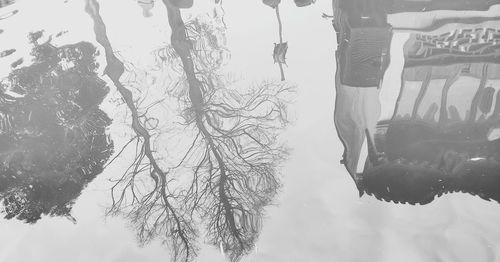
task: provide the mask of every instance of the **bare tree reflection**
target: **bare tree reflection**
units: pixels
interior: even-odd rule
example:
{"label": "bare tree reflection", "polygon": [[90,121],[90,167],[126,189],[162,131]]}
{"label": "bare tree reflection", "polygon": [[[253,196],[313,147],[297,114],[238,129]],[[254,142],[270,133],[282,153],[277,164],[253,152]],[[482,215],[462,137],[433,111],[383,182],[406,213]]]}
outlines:
{"label": "bare tree reflection", "polygon": [[29,223],[35,223],[44,215],[65,216],[73,220],[70,213],[74,201],[79,195],[83,188],[101,172],[113,149],[112,143],[106,136],[105,129],[111,121],[99,106],[108,91],[104,81],[99,78],[96,72],[97,65],[95,61],[96,49],[91,43],[84,42],[56,47],[49,41],[37,43],[43,32],[30,33],[30,40],[34,47],[31,54],[34,58],[31,65],[12,71],[0,86],[0,198],[3,202],[3,212],[6,218],[16,218]]}
{"label": "bare tree reflection", "polygon": [[162,168],[159,160],[165,157],[155,153],[152,143],[153,134],[158,127],[157,120],[147,115],[147,109],[141,110],[130,89],[125,87],[120,78],[126,72],[124,63],[116,56],[106,35],[105,25],[99,14],[99,4],[94,0],[87,0],[86,11],[92,17],[97,40],[105,49],[107,65],[105,72],[117,88],[132,115],[132,128],[136,134],[115,157],[119,157],[128,145],[136,144],[135,156],[125,173],[118,179],[112,190],[113,202],[110,214],[121,214],[129,218],[136,229],[140,242],[144,244],[158,237],[167,243],[173,252],[173,261],[192,261],[196,256],[198,231],[194,224],[199,222],[205,225],[209,244],[223,248],[233,262],[251,250],[261,229],[264,207],[270,204],[280,185],[277,175],[277,166],[286,154],[285,148],[278,143],[278,131],[287,124],[286,103],[283,99],[292,89],[286,84],[264,83],[246,91],[239,91],[225,87],[231,82],[219,71],[230,55],[225,46],[225,26],[222,17],[199,16],[185,23],[182,19],[179,6],[168,0],[163,1],[167,8],[169,24],[172,30],[171,45],[153,51],[158,63],[156,70],[171,69],[169,73],[179,80],[171,90],[166,90],[166,94],[176,96],[183,107],[182,113],[184,129],[193,129],[195,134],[178,163],[167,169]]}
{"label": "bare tree reflection", "polygon": [[[231,55],[226,47],[225,26],[221,16],[216,15],[217,17],[213,18],[208,15],[201,15],[186,21],[184,25],[186,33],[186,37],[192,51],[198,53],[193,58],[198,70],[202,71],[200,75],[204,75],[215,73],[201,70],[210,67],[212,71],[216,71],[221,68]],[[173,47],[169,44],[152,51],[159,69],[166,67],[173,70],[178,74],[183,74],[184,72],[179,55]],[[178,94],[171,93],[173,96]]]}
{"label": "bare tree reflection", "polygon": [[171,39],[172,47],[181,60],[188,90],[185,113],[186,125],[190,125],[197,129],[197,134],[179,165],[187,164],[188,159],[195,159],[191,184],[185,193],[185,199],[192,211],[197,211],[207,223],[208,241],[213,245],[222,247],[232,261],[236,261],[251,250],[260,231],[264,207],[270,203],[279,186],[276,168],[279,162],[285,156],[286,150],[277,143],[277,131],[287,123],[286,104],[281,98],[291,89],[285,84],[265,83],[245,94],[225,87],[225,83],[217,71],[220,66],[219,60],[208,60],[206,54],[221,52],[217,45],[206,46],[202,49],[192,48],[191,33],[184,22],[178,9],[165,0],[172,33]]}
{"label": "bare tree reflection", "polygon": [[91,17],[94,23],[94,31],[98,42],[104,47],[107,65],[105,71],[106,75],[111,79],[121,95],[132,115],[132,128],[137,136],[128,143],[136,142],[136,153],[135,158],[123,175],[116,183],[112,190],[113,203],[109,213],[116,214],[124,214],[129,217],[138,230],[138,237],[141,242],[145,243],[156,237],[160,236],[169,246],[173,255],[173,261],[192,261],[196,255],[197,249],[193,243],[196,235],[196,231],[191,222],[191,217],[184,211],[177,192],[169,188],[170,181],[167,172],[161,168],[154,154],[151,142],[151,137],[147,123],[149,118],[145,115],[138,112],[131,91],[120,82],[120,78],[125,71],[123,63],[115,55],[106,33],[106,27],[99,13],[99,5],[96,0],[86,0],[86,11]]}

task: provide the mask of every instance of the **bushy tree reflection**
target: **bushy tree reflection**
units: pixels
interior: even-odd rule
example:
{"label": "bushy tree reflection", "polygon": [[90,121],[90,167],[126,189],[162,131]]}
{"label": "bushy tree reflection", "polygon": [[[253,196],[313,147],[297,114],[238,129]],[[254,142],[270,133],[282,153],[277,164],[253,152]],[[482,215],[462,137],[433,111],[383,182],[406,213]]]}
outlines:
{"label": "bushy tree reflection", "polygon": [[[146,243],[158,237],[164,240],[173,252],[173,261],[193,261],[198,252],[197,241],[201,231],[206,233],[207,241],[227,254],[231,261],[236,261],[252,249],[260,231],[265,207],[270,204],[280,185],[277,167],[286,154],[285,148],[278,143],[278,131],[287,124],[286,103],[283,99],[291,90],[285,83],[277,84],[266,82],[246,91],[235,90],[229,87],[232,82],[225,78],[221,69],[230,54],[225,47],[224,24],[221,17],[203,16],[184,22],[178,7],[168,0],[163,1],[167,10],[169,23],[172,32],[170,45],[155,51],[159,69],[167,67],[177,80],[176,90],[169,90],[168,94],[177,96],[182,108],[183,128],[186,134],[194,134],[177,164],[167,169],[161,169],[160,158],[166,158],[155,153],[150,143],[151,133],[155,128],[147,125],[148,117],[140,113],[130,94],[118,79],[124,71],[123,64],[114,55],[95,1],[87,0],[87,10],[94,20],[97,39],[106,49],[108,75],[119,89],[133,116],[133,127],[137,135],[138,149],[135,160],[113,189],[114,203],[110,211],[115,214],[122,214],[129,218],[137,230],[140,243]],[[204,229],[199,229],[196,224],[204,225]]]}
{"label": "bushy tree reflection", "polygon": [[40,219],[42,215],[65,216],[72,219],[70,212],[75,199],[79,196],[83,188],[102,171],[104,164],[112,153],[113,145],[104,131],[111,121],[104,112],[98,108],[109,89],[96,73],[97,63],[95,62],[96,50],[92,44],[85,42],[61,46],[53,46],[50,41],[38,43],[43,32],[31,33],[33,64],[14,70],[2,83],[0,90],[0,194],[3,205],[3,212],[6,218],[16,218],[32,224]]}
{"label": "bushy tree reflection", "polygon": [[[498,56],[496,28],[484,28],[483,22],[489,21],[488,25],[495,27],[497,18],[482,17],[473,21],[465,19],[466,24],[458,24],[451,32],[443,21],[429,27],[434,29],[430,32],[414,32],[404,46],[405,61],[402,76],[402,84],[392,115],[388,118],[381,118],[379,96],[383,76],[387,66],[379,63],[369,66],[360,62],[366,57],[375,57],[377,61],[387,61],[386,56],[392,33],[386,19],[389,10],[373,10],[366,14],[360,9],[350,8],[347,1],[337,1],[334,5],[336,16],[334,24],[339,37],[338,66],[336,86],[337,90],[336,119],[337,130],[345,146],[344,163],[356,182],[361,194],[367,193],[388,201],[426,204],[444,193],[459,191],[479,196],[484,199],[500,201],[500,142],[498,134],[500,129],[500,110],[498,81],[500,70],[497,60],[491,59]],[[360,159],[363,142],[367,145],[367,158],[362,171],[355,169]],[[379,34],[377,38],[367,38],[367,31],[390,30],[388,35]],[[363,24],[356,22],[377,17],[380,23]],[[452,22],[462,21],[460,17],[453,17]],[[363,38],[355,38],[358,31],[362,33]],[[371,48],[362,50],[363,45]]]}

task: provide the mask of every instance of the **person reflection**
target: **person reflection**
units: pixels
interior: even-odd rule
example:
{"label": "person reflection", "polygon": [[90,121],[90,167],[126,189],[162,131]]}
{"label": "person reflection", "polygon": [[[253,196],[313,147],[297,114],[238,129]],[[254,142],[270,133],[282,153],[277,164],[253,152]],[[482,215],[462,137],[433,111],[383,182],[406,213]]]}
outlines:
{"label": "person reflection", "polygon": [[0,198],[3,205],[2,212],[7,219],[16,218],[28,223],[35,223],[44,215],[66,217],[74,221],[71,212],[72,205],[85,186],[93,180],[103,170],[103,166],[113,152],[113,143],[109,140],[105,130],[112,122],[99,106],[109,89],[96,72],[97,66],[95,59],[97,54],[95,46],[87,42],[58,46],[53,45],[50,40],[40,43],[42,32],[30,33],[33,60],[32,64],[12,71],[0,84]]}
{"label": "person reflection", "polygon": [[[363,98],[363,91],[348,89],[342,73],[349,65],[348,61],[356,59],[358,53],[350,54],[343,60],[339,55],[337,77],[337,100],[335,118],[337,129],[345,147],[344,162],[348,171],[352,175],[361,194],[366,193],[387,201],[427,204],[437,196],[450,192],[460,191],[479,196],[484,199],[500,201],[500,142],[498,134],[500,126],[498,114],[500,110],[498,78],[500,71],[497,58],[499,53],[498,18],[482,18],[473,23],[468,18],[466,23],[453,25],[452,29],[445,23],[431,31],[413,31],[403,48],[405,59],[402,75],[402,83],[392,116],[383,119],[380,113],[370,113],[369,100],[379,100],[377,91]],[[362,144],[366,144],[367,157],[365,163],[360,162]],[[339,44],[339,53],[346,52],[352,46]],[[336,28],[343,33],[341,18],[336,17]],[[346,100],[357,102],[353,106],[341,102]],[[373,51],[372,57],[381,53]],[[458,16],[453,21],[462,19]],[[364,42],[370,38],[363,37]],[[349,133],[349,129],[357,131]],[[342,7],[337,12],[343,12]]]}
{"label": "person reflection", "polygon": [[380,105],[378,99],[372,99],[377,96],[382,83],[382,78],[389,62],[389,48],[392,35],[391,27],[387,22],[386,15],[374,1],[357,0],[359,1],[333,1],[334,16],[333,25],[336,32],[338,45],[336,53],[337,68],[336,79],[335,124],[340,139],[345,146],[342,162],[356,182],[360,179],[356,172],[359,155],[365,139],[365,130],[368,129],[373,133],[380,111]]}

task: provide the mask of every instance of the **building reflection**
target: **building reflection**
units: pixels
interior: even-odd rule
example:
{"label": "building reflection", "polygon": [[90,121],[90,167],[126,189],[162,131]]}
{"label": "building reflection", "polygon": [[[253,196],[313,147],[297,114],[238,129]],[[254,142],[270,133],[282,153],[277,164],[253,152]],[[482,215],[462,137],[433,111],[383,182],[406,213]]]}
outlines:
{"label": "building reflection", "polygon": [[[335,123],[345,149],[342,161],[355,181],[361,195],[367,193],[381,199],[398,203],[425,204],[445,193],[460,191],[500,202],[500,115],[499,68],[500,40],[498,16],[491,16],[491,5],[500,3],[495,1],[478,1],[474,6],[467,2],[452,5],[458,10],[474,10],[472,17],[466,12],[457,13],[450,10],[440,10],[447,6],[443,0],[423,3],[412,2],[407,9],[402,5],[382,1],[383,5],[371,8],[373,1],[334,1],[335,20],[334,25],[338,38],[336,86],[337,93]],[[383,81],[389,62],[389,46],[394,34],[409,34],[409,38],[402,48],[404,59],[399,95],[393,102],[387,101],[382,93],[391,86]],[[420,8],[434,10],[432,22],[424,21],[427,17],[421,13],[411,13]],[[409,27],[407,21],[400,20],[400,12],[405,12],[405,18],[415,22]]]}

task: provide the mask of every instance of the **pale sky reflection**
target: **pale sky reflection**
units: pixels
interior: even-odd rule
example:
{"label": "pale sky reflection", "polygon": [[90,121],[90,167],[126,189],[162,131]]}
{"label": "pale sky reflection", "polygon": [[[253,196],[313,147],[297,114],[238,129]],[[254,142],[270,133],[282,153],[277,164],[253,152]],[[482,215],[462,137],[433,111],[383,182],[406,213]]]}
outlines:
{"label": "pale sky reflection", "polygon": [[[331,13],[331,2],[318,0],[315,5],[305,8],[296,8],[292,1],[284,1],[281,10],[284,29],[284,38],[289,42],[288,65],[285,69],[288,80],[298,85],[296,103],[289,106],[296,122],[286,131],[285,138],[292,152],[282,171],[284,187],[272,207],[268,208],[263,230],[253,253],[242,259],[249,262],[332,261],[403,261],[412,262],[435,261],[500,261],[500,228],[496,225],[500,219],[500,205],[463,194],[446,195],[425,206],[396,205],[367,197],[359,198],[357,189],[343,166],[339,162],[343,149],[334,129],[333,114],[335,97],[334,84],[336,39],[330,21],[321,18],[321,13]],[[168,250],[157,241],[143,247],[137,247],[133,233],[122,219],[105,217],[104,212],[109,200],[109,178],[120,173],[119,168],[126,163],[125,159],[115,163],[89,185],[78,199],[73,209],[73,215],[79,222],[75,225],[63,218],[44,218],[35,225],[27,225],[15,220],[0,220],[0,261],[83,261],[124,262],[165,260],[169,258]],[[229,47],[232,59],[227,66],[227,72],[233,72],[248,84],[279,77],[279,71],[272,61],[272,46],[277,40],[277,26],[273,10],[257,1],[224,1]],[[84,40],[95,43],[90,20],[83,7],[83,1],[71,0],[67,2],[52,0],[48,1],[18,0],[17,6],[20,10],[19,14],[0,23],[5,32],[0,35],[0,50],[14,46],[18,51],[14,57],[27,56],[26,36],[29,31],[44,29],[48,35],[64,30],[70,31],[54,43],[67,43]],[[126,58],[140,66],[151,62],[150,51],[168,41],[169,37],[165,8],[160,2],[153,8],[153,17],[145,19],[139,6],[132,0],[101,0],[102,16],[106,23],[111,42]],[[401,60],[393,59],[387,71],[383,89],[400,85]],[[224,261],[218,250],[207,246],[202,249],[198,261]],[[212,10],[208,4],[203,6],[196,1],[196,7],[188,12],[194,14]],[[5,76],[14,58],[0,65],[0,76]],[[102,107],[112,116],[117,116],[108,100]],[[383,106],[392,93],[381,93],[383,112],[390,111]],[[124,142],[124,135],[114,137],[116,149]],[[393,41],[401,44],[407,36],[399,33]],[[110,130],[119,132],[122,127],[116,120]]]}

